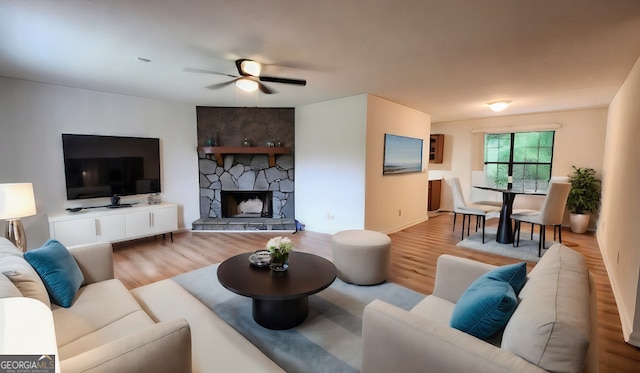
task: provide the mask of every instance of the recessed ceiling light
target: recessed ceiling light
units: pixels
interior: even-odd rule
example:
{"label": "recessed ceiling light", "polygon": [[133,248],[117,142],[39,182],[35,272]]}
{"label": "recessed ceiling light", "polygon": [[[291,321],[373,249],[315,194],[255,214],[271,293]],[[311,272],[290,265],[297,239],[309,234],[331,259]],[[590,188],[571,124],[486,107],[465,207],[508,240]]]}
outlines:
{"label": "recessed ceiling light", "polygon": [[497,112],[504,110],[511,102],[512,101],[503,100],[499,100],[501,101],[496,101],[488,103],[487,104],[492,111]]}
{"label": "recessed ceiling light", "polygon": [[143,57],[136,57],[136,60],[143,63],[147,63],[151,62],[151,60]]}

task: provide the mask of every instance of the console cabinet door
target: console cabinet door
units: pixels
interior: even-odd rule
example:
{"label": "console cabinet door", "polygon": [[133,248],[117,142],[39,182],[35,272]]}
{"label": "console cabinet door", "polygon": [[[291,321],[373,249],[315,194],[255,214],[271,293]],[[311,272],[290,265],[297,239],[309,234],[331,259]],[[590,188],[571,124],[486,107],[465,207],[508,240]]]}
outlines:
{"label": "console cabinet door", "polygon": [[55,222],[54,225],[54,238],[66,246],[70,246],[101,241],[116,241],[125,239],[125,232],[124,215],[111,215],[82,219],[77,219]]}
{"label": "console cabinet door", "polygon": [[55,222],[53,225],[54,228],[53,237],[64,245],[67,246],[71,246],[94,242],[97,240],[96,227],[95,218],[88,218],[86,219],[78,219]]}
{"label": "console cabinet door", "polygon": [[164,208],[153,211],[152,220],[152,231],[155,233],[163,233],[176,231],[178,227],[177,220],[177,206],[172,206],[170,207]]}
{"label": "console cabinet door", "polygon": [[117,241],[122,240],[126,238],[125,229],[125,219],[123,213],[118,215],[110,215],[101,217],[96,219],[96,231],[97,241]]}
{"label": "console cabinet door", "polygon": [[125,218],[126,224],[126,234],[127,238],[131,238],[145,236],[152,234],[152,211],[141,211],[139,212],[133,212],[127,213]]}
{"label": "console cabinet door", "polygon": [[146,211],[134,212],[126,214],[126,229],[127,237],[131,238],[169,232],[177,230],[177,206],[170,206]]}

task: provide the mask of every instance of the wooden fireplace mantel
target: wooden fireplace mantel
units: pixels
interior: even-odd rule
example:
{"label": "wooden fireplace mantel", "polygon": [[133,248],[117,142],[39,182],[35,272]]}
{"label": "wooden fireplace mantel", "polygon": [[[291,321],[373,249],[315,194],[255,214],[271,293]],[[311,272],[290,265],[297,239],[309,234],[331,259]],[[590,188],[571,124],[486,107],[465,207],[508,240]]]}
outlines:
{"label": "wooden fireplace mantel", "polygon": [[214,147],[198,147],[198,151],[202,152],[205,154],[215,154],[218,166],[223,167],[223,156],[226,154],[268,154],[269,164],[270,168],[275,166],[275,155],[280,154],[290,154],[290,149],[287,147],[277,147],[255,146],[246,147],[240,146],[235,147],[223,146],[218,146]]}

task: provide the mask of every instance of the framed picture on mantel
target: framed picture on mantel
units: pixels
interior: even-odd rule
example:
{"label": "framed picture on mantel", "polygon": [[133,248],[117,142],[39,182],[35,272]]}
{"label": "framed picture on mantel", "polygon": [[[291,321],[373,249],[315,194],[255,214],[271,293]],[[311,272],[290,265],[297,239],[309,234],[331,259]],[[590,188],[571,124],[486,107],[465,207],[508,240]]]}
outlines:
{"label": "framed picture on mantel", "polygon": [[391,134],[385,134],[384,147],[383,175],[397,174],[418,172],[422,172],[423,143],[423,139],[395,135]]}

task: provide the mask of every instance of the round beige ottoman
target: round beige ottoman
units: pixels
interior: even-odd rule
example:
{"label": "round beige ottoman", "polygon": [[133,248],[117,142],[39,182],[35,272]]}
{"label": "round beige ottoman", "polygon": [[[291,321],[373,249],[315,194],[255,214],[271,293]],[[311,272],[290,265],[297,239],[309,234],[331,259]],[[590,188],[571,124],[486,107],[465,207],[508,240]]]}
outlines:
{"label": "round beige ottoman", "polygon": [[332,237],[333,261],[337,269],[337,277],[346,282],[359,285],[371,285],[378,284],[385,281],[388,275],[390,258],[391,240],[387,235],[382,233],[368,230],[347,230],[336,233]]}

